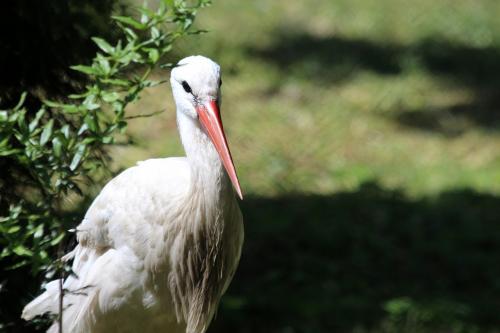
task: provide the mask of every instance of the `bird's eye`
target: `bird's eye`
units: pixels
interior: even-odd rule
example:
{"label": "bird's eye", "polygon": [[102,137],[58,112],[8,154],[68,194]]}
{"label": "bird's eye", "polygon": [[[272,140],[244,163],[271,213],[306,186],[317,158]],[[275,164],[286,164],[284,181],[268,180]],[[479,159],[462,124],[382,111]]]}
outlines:
{"label": "bird's eye", "polygon": [[192,90],[188,83],[186,81],[182,81],[182,85],[184,89],[187,93],[192,93]]}
{"label": "bird's eye", "polygon": [[219,82],[219,87],[223,86],[222,85],[222,80],[220,77]]}

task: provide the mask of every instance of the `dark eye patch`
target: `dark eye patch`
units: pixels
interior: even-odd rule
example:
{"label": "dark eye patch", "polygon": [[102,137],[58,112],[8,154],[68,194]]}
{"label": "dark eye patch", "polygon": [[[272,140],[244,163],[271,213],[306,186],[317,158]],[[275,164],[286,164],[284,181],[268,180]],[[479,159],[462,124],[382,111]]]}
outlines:
{"label": "dark eye patch", "polygon": [[184,89],[187,93],[192,93],[192,90],[188,83],[186,81],[182,81],[182,85]]}

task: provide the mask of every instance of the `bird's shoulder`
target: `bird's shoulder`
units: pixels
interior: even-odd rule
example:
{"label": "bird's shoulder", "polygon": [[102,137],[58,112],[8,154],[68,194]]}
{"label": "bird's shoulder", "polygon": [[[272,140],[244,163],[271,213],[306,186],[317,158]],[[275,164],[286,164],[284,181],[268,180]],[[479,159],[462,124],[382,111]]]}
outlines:
{"label": "bird's shoulder", "polygon": [[190,179],[190,167],[186,157],[171,157],[169,158],[159,158],[140,161],[134,166],[126,170],[114,179],[121,177],[125,178],[129,177],[135,180],[142,181],[151,181],[155,182],[159,181],[163,183],[166,182],[176,183],[174,185],[181,183],[188,183]]}
{"label": "bird's shoulder", "polygon": [[151,159],[138,162],[136,166],[131,167],[125,170],[113,179],[104,187],[99,196],[106,197],[110,200],[114,198],[120,199],[119,194],[128,191],[127,193],[158,195],[163,196],[174,195],[178,195],[188,190],[190,182],[190,168],[186,158],[178,157],[171,157],[173,158]]}

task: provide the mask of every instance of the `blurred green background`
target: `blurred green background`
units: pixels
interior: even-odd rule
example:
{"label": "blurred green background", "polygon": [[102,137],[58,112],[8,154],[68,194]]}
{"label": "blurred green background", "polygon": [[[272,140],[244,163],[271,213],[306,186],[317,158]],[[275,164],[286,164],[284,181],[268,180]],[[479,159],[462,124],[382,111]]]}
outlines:
{"label": "blurred green background", "polygon": [[[238,271],[209,332],[265,332],[274,333],[353,332],[500,332],[500,19],[500,2],[491,0],[424,0],[418,1],[378,0],[243,1],[215,0],[212,6],[198,13],[197,26],[210,32],[183,40],[175,51],[175,60],[190,54],[205,54],[221,64],[223,72],[222,116],[245,196],[241,206],[245,220],[246,243]],[[129,127],[136,144],[112,149],[115,169],[119,170],[147,158],[183,154],[176,129],[174,108],[168,84],[147,91],[131,113],[139,114],[165,109],[159,116],[132,120]],[[157,78],[168,78],[168,71],[158,71]]]}
{"label": "blurred green background", "polygon": [[[500,332],[500,26],[500,3],[496,1],[398,1],[337,0],[333,1],[217,1],[198,16],[198,26],[211,31],[178,45],[179,57],[199,53],[213,58],[223,66],[223,118],[246,198],[241,204],[245,219],[246,243],[239,269],[210,332]],[[144,97],[138,111],[167,109],[160,117],[137,120],[131,126],[138,145],[117,150],[113,155],[120,166],[128,166],[141,159],[181,154],[169,88],[163,85]]]}

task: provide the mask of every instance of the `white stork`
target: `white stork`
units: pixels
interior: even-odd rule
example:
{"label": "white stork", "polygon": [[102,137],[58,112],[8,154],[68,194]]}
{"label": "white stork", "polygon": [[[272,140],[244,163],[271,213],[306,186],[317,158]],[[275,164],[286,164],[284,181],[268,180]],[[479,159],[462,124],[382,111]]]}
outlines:
{"label": "white stork", "polygon": [[[64,333],[75,332],[130,332],[201,333],[205,332],[216,310],[221,297],[229,285],[239,261],[243,239],[242,216],[233,190],[242,198],[241,191],[223,129],[219,111],[221,78],[219,66],[210,59],[200,56],[192,56],[181,60],[171,73],[171,84],[177,109],[177,122],[186,156],[146,160],[126,170],[109,182],[93,202],[77,230],[78,245],[65,258],[73,258],[73,274],[64,281],[62,328]],[[46,291],[25,307],[22,317],[27,320],[44,313],[59,314],[59,279],[46,284]],[[57,319],[48,332],[58,332]]]}

